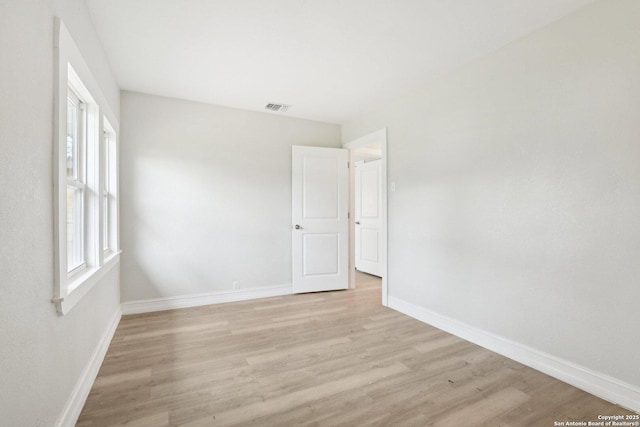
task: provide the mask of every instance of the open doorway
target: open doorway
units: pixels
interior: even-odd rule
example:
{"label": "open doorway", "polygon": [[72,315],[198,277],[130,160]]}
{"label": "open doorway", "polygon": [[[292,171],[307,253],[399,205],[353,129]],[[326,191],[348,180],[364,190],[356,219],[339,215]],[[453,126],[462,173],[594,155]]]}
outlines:
{"label": "open doorway", "polygon": [[382,304],[386,307],[388,292],[387,267],[387,220],[386,129],[382,129],[355,140],[346,143],[342,146],[349,150],[350,167],[349,226],[349,285],[351,289],[360,286],[370,286],[377,282],[382,286]]}
{"label": "open doorway", "polygon": [[354,287],[359,290],[375,288],[375,289],[380,290],[382,281],[381,277],[369,274],[355,269],[355,278]]}

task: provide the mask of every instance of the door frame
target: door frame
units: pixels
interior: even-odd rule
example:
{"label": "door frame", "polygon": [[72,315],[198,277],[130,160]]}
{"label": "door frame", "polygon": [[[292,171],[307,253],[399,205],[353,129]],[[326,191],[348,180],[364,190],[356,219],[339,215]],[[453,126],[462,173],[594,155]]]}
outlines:
{"label": "door frame", "polygon": [[380,244],[382,289],[382,306],[388,306],[388,232],[387,207],[388,203],[387,162],[387,129],[383,128],[379,130],[342,144],[344,148],[349,150],[349,161],[350,165],[349,176],[349,212],[351,213],[349,221],[349,288],[355,288],[355,197],[354,193],[355,185],[355,168],[353,164],[353,150],[375,144],[380,144],[381,148],[381,197],[382,201],[380,226],[381,238]]}

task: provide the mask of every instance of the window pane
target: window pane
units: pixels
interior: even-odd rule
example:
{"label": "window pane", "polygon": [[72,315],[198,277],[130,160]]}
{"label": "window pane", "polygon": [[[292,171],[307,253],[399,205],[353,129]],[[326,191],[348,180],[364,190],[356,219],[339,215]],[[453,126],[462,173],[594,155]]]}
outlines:
{"label": "window pane", "polygon": [[109,193],[110,185],[109,181],[110,167],[110,158],[109,154],[110,150],[109,143],[109,135],[105,133],[104,142],[104,172],[103,176],[104,180],[104,191]]}
{"label": "window pane", "polygon": [[109,133],[104,132],[103,151],[104,157],[103,180],[104,184],[103,203],[103,250],[106,251],[109,249],[109,177],[110,169],[109,146]]}
{"label": "window pane", "polygon": [[80,265],[85,262],[84,251],[83,215],[84,206],[83,199],[83,190],[73,187],[67,186],[67,271],[71,271]]}
{"label": "window pane", "polygon": [[109,198],[107,194],[103,198],[103,248],[105,251],[109,249],[109,229],[108,231],[109,223]]}
{"label": "window pane", "polygon": [[78,178],[78,169],[77,165],[78,159],[78,144],[79,110],[78,105],[70,94],[67,99],[67,127],[66,150],[66,162],[67,176]]}

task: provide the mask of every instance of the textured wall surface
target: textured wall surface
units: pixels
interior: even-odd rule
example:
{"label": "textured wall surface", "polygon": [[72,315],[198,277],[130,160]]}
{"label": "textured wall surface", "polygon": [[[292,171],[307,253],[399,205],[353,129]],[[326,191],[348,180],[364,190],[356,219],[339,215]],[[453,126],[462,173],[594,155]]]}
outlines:
{"label": "textured wall surface", "polygon": [[8,426],[53,426],[60,415],[76,383],[119,305],[119,273],[116,267],[66,316],[58,316],[51,301],[53,288],[52,149],[53,128],[54,14],[61,17],[78,43],[103,91],[108,94],[112,111],[119,111],[119,91],[108,69],[103,68],[106,62],[83,1],[20,0],[22,1],[0,1],[0,143],[2,150],[0,161],[0,287],[3,293],[0,299],[0,365],[2,369],[0,384],[0,424]]}
{"label": "textured wall surface", "polygon": [[637,367],[640,288],[640,119],[640,2],[629,0],[608,0],[595,3],[448,76],[343,126],[344,142],[387,126],[389,182],[395,182],[397,190],[389,193],[389,295],[619,379],[640,387],[640,371]]}

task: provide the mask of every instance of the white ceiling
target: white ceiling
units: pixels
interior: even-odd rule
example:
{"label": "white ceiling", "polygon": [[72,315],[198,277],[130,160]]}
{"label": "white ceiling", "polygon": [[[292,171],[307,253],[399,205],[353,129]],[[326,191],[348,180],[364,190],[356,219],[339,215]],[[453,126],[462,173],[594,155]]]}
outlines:
{"label": "white ceiling", "polygon": [[273,113],[337,123],[342,123],[379,105],[500,47],[583,6],[593,0],[86,0],[120,87],[124,89],[263,112],[268,101],[293,105],[287,113]]}

